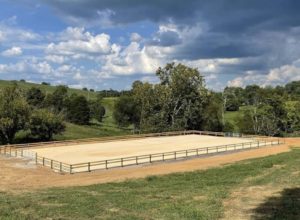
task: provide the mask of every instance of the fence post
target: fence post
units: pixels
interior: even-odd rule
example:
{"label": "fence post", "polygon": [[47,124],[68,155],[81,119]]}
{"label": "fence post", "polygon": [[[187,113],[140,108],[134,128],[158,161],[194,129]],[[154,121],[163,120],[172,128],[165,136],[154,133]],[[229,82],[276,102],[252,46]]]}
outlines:
{"label": "fence post", "polygon": [[174,159],[176,160],[177,159],[176,156],[176,150],[174,153]]}
{"label": "fence post", "polygon": [[152,155],[150,153],[149,157],[150,163],[152,163],[152,159],[151,161],[152,158]]}
{"label": "fence post", "polygon": [[186,157],[188,157],[188,151],[186,149]]}
{"label": "fence post", "polygon": [[70,165],[70,174],[72,174],[72,165]]}
{"label": "fence post", "polygon": [[90,166],[90,162],[88,162],[88,172],[91,172]]}
{"label": "fence post", "polygon": [[164,154],[163,152],[162,156],[163,162],[164,160]]}
{"label": "fence post", "polygon": [[45,166],[45,158],[43,156],[43,166]]}
{"label": "fence post", "polygon": [[108,161],[106,159],[105,164],[106,169],[108,169]]}
{"label": "fence post", "polygon": [[138,165],[138,157],[136,155],[136,165]]}
{"label": "fence post", "polygon": [[51,160],[51,169],[53,169],[53,160]]}
{"label": "fence post", "polygon": [[123,158],[121,158],[121,167],[123,167]]}
{"label": "fence post", "polygon": [[62,162],[60,162],[60,172],[62,172]]}
{"label": "fence post", "polygon": [[208,154],[208,146],[206,149],[206,153]]}

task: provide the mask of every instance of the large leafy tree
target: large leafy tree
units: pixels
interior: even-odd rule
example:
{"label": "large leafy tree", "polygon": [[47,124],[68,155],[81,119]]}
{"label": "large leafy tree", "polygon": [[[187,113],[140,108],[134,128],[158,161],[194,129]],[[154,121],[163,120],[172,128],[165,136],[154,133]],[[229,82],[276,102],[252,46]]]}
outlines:
{"label": "large leafy tree", "polygon": [[2,143],[12,143],[16,133],[21,130],[26,128],[28,124],[30,112],[30,108],[24,96],[24,92],[19,89],[15,84],[14,86],[3,89],[0,95],[0,137]]}
{"label": "large leafy tree", "polygon": [[72,123],[84,125],[89,124],[90,118],[90,111],[89,104],[87,100],[84,96],[80,95],[72,95],[69,99],[67,104],[67,119]]}
{"label": "large leafy tree", "polygon": [[[203,77],[196,68],[194,69],[181,64],[170,63],[163,68],[159,68],[156,73],[160,80],[160,83],[155,85],[148,83],[143,83],[139,81],[134,82],[132,88],[130,97],[124,97],[120,99],[116,106],[114,116],[120,123],[124,119],[127,124],[132,123],[138,128],[145,132],[157,132],[169,130],[203,129],[205,125],[204,120],[211,117],[219,116],[220,111],[216,111],[216,106],[211,105],[209,98],[208,92],[205,86]],[[210,120],[207,126],[212,129],[221,126],[220,117],[216,117],[215,120]],[[215,113],[211,115],[205,114],[207,106],[210,106],[209,111]],[[218,124],[215,127],[212,125],[216,120]]]}
{"label": "large leafy tree", "polygon": [[135,129],[139,128],[140,122],[140,113],[137,104],[132,96],[130,96],[122,95],[115,104],[113,115],[113,116],[115,120],[119,126],[123,126],[125,127],[131,125],[129,124],[133,124]]}
{"label": "large leafy tree", "polygon": [[169,117],[170,121],[169,121],[171,129],[200,129],[203,124],[203,116],[204,108],[207,103],[207,91],[204,83],[204,79],[197,69],[191,68],[181,64],[170,63],[172,64],[168,64],[163,68],[159,68],[155,74],[160,78],[161,85],[166,87],[169,91],[167,114]]}
{"label": "large leafy tree", "polygon": [[65,125],[63,122],[63,118],[61,115],[55,114],[50,111],[46,109],[35,109],[30,118],[30,123],[29,128],[33,136],[36,137],[41,140],[50,140],[52,139],[54,134],[58,134],[62,133],[65,129]]}

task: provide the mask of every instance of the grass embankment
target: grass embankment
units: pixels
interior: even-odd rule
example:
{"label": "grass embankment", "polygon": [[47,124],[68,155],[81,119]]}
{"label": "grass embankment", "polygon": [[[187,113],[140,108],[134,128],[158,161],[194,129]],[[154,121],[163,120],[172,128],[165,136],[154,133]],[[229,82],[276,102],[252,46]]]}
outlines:
{"label": "grass embankment", "polygon": [[134,180],[118,183],[102,184],[83,187],[57,188],[17,194],[12,194],[5,192],[0,193],[0,219],[216,219],[223,217],[225,209],[223,204],[233,193],[241,187],[261,186],[269,189],[273,187],[281,187],[283,193],[277,198],[266,198],[265,202],[260,204],[249,212],[257,219],[297,219],[300,215],[300,200],[298,199],[300,182],[300,149],[294,149],[293,151],[260,159],[255,159],[204,171],[200,171],[167,175],[158,177],[152,176],[145,179]]}

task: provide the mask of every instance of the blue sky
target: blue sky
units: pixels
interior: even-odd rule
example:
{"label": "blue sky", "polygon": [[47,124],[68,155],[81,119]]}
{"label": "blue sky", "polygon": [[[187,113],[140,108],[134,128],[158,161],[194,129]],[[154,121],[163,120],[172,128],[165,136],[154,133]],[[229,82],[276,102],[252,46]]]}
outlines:
{"label": "blue sky", "polygon": [[65,84],[77,88],[87,87],[99,90],[104,89],[129,89],[133,81],[140,80],[155,83],[157,79],[155,73],[157,68],[169,62],[180,62],[198,69],[205,77],[207,86],[212,89],[219,90],[226,86],[244,86],[255,83],[263,86],[284,84],[291,81],[300,79],[300,0],[254,0],[250,1],[228,0],[187,0],[183,1],[179,0],[72,0],[0,0],[0,79],[18,80],[23,79],[38,83],[45,81],[54,84]]}

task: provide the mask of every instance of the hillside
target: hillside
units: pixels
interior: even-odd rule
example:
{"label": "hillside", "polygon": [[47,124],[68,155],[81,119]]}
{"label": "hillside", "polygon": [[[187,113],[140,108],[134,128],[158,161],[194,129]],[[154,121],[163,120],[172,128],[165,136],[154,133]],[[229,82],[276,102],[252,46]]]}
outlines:
{"label": "hillside", "polygon": [[[32,87],[40,88],[42,90],[46,93],[50,93],[54,92],[55,88],[55,86],[49,85],[43,85],[34,83],[18,81],[12,81],[0,80],[0,88],[4,88],[10,86],[11,86],[16,83],[17,83],[18,86],[23,89],[26,90]],[[91,99],[96,97],[96,92],[85,91],[80,89],[77,89],[69,88],[69,92],[70,94],[74,93],[85,96],[87,99]]]}
{"label": "hillside", "polygon": [[[119,128],[115,123],[112,116],[115,101],[118,99],[114,97],[106,97],[108,98],[103,98],[102,103],[106,110],[106,113],[101,123],[94,121],[89,125],[78,125],[70,123],[66,123],[66,131],[61,135],[56,135],[53,139],[58,140],[76,139],[97,137],[119,135],[130,134],[131,131],[130,128]],[[38,84],[26,82],[16,81],[10,81],[0,80],[0,89],[11,86],[15,83],[21,88],[25,90],[29,89],[32,87],[40,88],[42,90],[46,93],[51,93],[55,91],[55,86]],[[96,92],[86,91],[79,89],[68,88],[69,94],[76,93],[76,94],[85,96],[88,99],[92,99],[96,98]],[[26,131],[22,131],[16,134],[16,142],[24,142],[28,133]]]}

